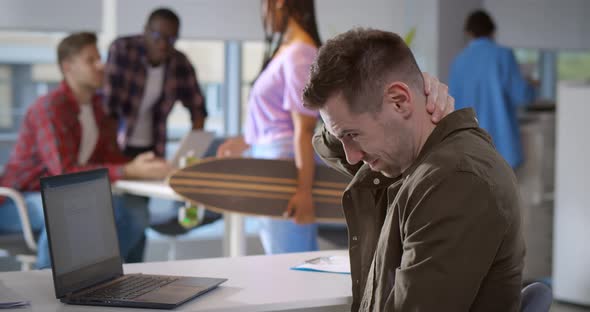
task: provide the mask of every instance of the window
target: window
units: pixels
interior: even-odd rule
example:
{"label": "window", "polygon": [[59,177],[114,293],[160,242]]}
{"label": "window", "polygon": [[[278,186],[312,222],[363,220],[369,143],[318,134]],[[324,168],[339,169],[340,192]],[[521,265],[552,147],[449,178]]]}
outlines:
{"label": "window", "polygon": [[17,138],[19,128],[28,107],[39,96],[45,93],[59,82],[61,76],[55,65],[55,47],[58,41],[63,37],[63,33],[41,33],[10,31],[12,32],[2,31],[0,35],[0,170],[7,160],[13,145]]}
{"label": "window", "polygon": [[540,78],[539,69],[538,62],[539,64],[540,55],[539,51],[534,49],[526,49],[518,48],[514,50],[517,61],[520,65],[521,71],[523,76],[532,78],[537,80]]}
{"label": "window", "polygon": [[559,80],[590,80],[590,52],[560,52],[558,55],[558,62],[557,67]]}
{"label": "window", "polygon": [[12,116],[13,115],[12,94],[11,87],[12,89],[11,78],[12,73],[10,66],[6,65],[0,65],[0,132],[9,132],[14,128],[14,124]]}

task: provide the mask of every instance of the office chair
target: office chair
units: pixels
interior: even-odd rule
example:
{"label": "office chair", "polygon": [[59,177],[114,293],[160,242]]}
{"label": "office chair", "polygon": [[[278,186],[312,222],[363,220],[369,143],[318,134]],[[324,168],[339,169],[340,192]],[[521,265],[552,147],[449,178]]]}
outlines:
{"label": "office chair", "polygon": [[549,312],[553,299],[552,290],[546,285],[540,282],[535,282],[528,285],[522,289],[521,294],[521,312]]}
{"label": "office chair", "polygon": [[[9,200],[14,201],[16,207],[19,215],[22,229],[22,234],[12,234],[0,235],[0,245],[7,244],[14,248],[9,248],[5,251],[15,256],[17,260],[21,263],[21,270],[26,271],[31,269],[36,262],[36,258],[37,244],[32,229],[25,201],[21,193],[11,188],[4,187],[0,187],[0,196],[5,197]],[[23,249],[23,237],[25,246]],[[24,250],[28,254],[22,254]]]}

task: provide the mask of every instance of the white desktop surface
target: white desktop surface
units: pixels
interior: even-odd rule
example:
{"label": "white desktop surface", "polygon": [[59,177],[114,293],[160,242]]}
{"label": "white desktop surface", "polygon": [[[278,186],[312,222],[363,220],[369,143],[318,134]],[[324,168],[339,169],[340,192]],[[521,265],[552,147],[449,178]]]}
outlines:
{"label": "white desktop surface", "polygon": [[182,200],[182,198],[172,190],[172,189],[165,181],[157,180],[117,180],[113,185],[113,190],[116,192],[122,192],[140,196],[155,197],[164,199],[177,200]]}
{"label": "white desktop surface", "polygon": [[[322,251],[320,252],[297,253],[268,256],[255,256],[190,260],[133,264],[124,265],[124,273],[137,273],[227,278],[227,281],[214,290],[182,305],[173,311],[213,311],[217,312],[228,311],[349,311],[352,299],[350,275],[289,270],[290,268],[306,260],[320,256],[339,255],[347,255],[347,251]],[[31,301],[31,306],[25,309],[3,310],[16,312],[24,311],[157,311],[152,309],[144,309],[67,305],[56,300],[50,270],[15,272],[0,273],[0,279],[5,285]]]}

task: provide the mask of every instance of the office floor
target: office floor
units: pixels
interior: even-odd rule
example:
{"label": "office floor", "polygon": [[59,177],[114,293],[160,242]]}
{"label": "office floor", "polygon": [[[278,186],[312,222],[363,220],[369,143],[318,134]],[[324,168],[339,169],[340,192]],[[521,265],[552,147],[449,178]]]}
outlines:
{"label": "office floor", "polygon": [[551,308],[550,312],[590,312],[590,307],[585,307],[563,303],[560,303],[554,302]]}

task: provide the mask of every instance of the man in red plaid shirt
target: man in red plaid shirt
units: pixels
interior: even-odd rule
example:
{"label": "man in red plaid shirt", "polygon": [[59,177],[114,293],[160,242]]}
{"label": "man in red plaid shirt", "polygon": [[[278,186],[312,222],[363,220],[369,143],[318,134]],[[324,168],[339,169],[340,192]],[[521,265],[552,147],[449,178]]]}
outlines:
{"label": "man in red plaid shirt", "polygon": [[[13,188],[24,193],[33,229],[40,234],[37,264],[39,268],[50,267],[50,262],[41,201],[39,179],[43,177],[99,168],[108,168],[111,181],[123,178],[141,178],[162,179],[170,172],[170,168],[164,160],[156,158],[151,152],[139,155],[131,161],[121,154],[115,140],[116,134],[115,122],[103,112],[102,99],[95,93],[102,85],[104,78],[103,66],[96,44],[96,35],[91,33],[77,33],[64,38],[58,46],[58,60],[64,79],[58,88],[41,97],[28,109],[16,144],[5,169],[4,175],[0,177],[0,185]],[[129,261],[141,260],[142,255],[131,255],[141,241],[144,231],[149,222],[146,199],[133,196],[114,196],[117,227],[122,255]],[[16,208],[13,202],[0,197],[0,232],[17,232],[21,230]]]}
{"label": "man in red plaid shirt", "polygon": [[174,48],[179,32],[180,20],[174,12],[164,7],[153,11],[149,17],[142,35],[118,38],[111,44],[106,65],[105,102],[106,107],[119,123],[119,143],[126,155],[132,157],[142,152],[152,151],[161,158],[165,154],[167,118],[176,101],[180,101],[190,112],[193,129],[202,129],[207,115],[203,96],[193,67],[185,55]]}

